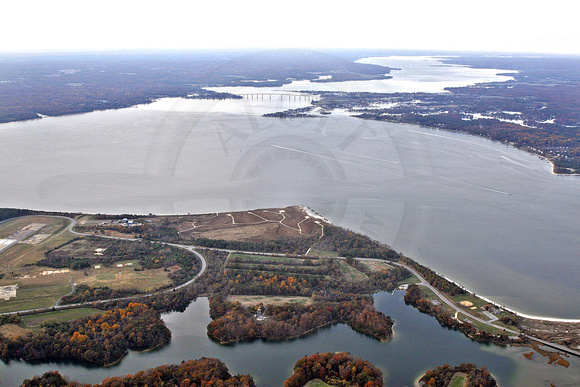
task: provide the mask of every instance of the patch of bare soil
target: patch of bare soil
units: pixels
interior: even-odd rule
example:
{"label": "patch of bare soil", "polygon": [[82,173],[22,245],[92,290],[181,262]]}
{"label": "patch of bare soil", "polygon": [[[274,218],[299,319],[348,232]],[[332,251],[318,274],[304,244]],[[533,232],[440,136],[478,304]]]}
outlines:
{"label": "patch of bare soil", "polygon": [[135,235],[127,233],[123,233],[118,231],[112,230],[105,230],[104,233],[104,235],[115,237],[124,238],[135,238]]}
{"label": "patch of bare soil", "polygon": [[197,238],[202,237],[216,239],[259,242],[270,240],[277,237],[304,238],[321,235],[324,224],[322,220],[311,217],[302,207],[293,206],[277,209],[264,209],[248,211],[224,213],[209,215],[203,217],[185,216],[162,221],[168,225],[176,228],[182,237],[189,238]]}

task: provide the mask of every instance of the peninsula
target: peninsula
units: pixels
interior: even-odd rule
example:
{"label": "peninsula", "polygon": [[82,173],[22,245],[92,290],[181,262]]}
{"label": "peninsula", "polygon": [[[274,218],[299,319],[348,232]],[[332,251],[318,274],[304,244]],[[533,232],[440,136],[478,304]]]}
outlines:
{"label": "peninsula", "polygon": [[504,345],[548,345],[557,352],[540,352],[558,365],[567,366],[566,354],[579,355],[580,324],[542,321],[524,318],[481,299],[422,265],[365,236],[334,225],[307,207],[291,206],[238,212],[191,215],[156,216],[48,213],[37,211],[6,209],[0,210],[0,292],[0,355],[4,360],[15,359],[46,361],[71,359],[102,365],[117,363],[130,349],[151,349],[169,342],[171,334],[159,317],[160,312],[183,309],[198,296],[209,296],[211,322],[207,327],[208,336],[220,343],[257,339],[279,340],[303,336],[325,326],[340,323],[377,340],[387,340],[392,337],[394,320],[374,308],[371,293],[406,289],[405,302],[434,317],[443,325],[460,331],[473,340]]}

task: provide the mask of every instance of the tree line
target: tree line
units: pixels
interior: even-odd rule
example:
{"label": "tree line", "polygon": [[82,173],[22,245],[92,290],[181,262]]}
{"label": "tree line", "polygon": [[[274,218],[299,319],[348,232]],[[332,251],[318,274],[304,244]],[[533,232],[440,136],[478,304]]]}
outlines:
{"label": "tree line", "polygon": [[[210,315],[213,320],[207,327],[208,336],[221,343],[227,343],[258,338],[271,339],[284,339],[301,336],[315,329],[337,323],[344,323],[359,332],[379,340],[386,340],[392,336],[392,328],[393,322],[391,318],[376,310],[371,299],[353,295],[345,295],[341,302],[321,301],[308,305],[293,303],[286,303],[282,305],[257,305],[247,309],[236,302],[232,303],[220,297],[215,297],[210,300]],[[266,319],[261,321],[255,317],[259,310],[264,311]]]}
{"label": "tree line", "polygon": [[464,386],[491,387],[498,386],[496,381],[486,367],[478,368],[475,364],[469,363],[463,363],[458,366],[451,366],[447,364],[426,371],[426,372],[419,380],[419,382],[428,387],[445,387],[449,386],[451,381],[456,374],[459,373],[465,374],[466,380]]}
{"label": "tree line", "polygon": [[383,381],[381,371],[368,361],[357,358],[348,353],[323,353],[306,356],[297,361],[294,367],[294,373],[284,382],[284,387],[302,387],[310,381],[318,379],[332,386],[371,387],[383,387]]}
{"label": "tree line", "polygon": [[466,336],[475,341],[481,342],[492,343],[503,345],[518,343],[523,343],[524,338],[512,339],[505,333],[498,335],[479,330],[470,323],[465,321],[461,321],[457,319],[438,305],[434,305],[428,301],[422,298],[422,294],[420,288],[415,283],[409,286],[404,298],[405,303],[413,306],[421,312],[435,317],[442,326],[462,332]]}
{"label": "tree line", "polygon": [[107,310],[102,313],[67,322],[45,322],[41,324],[41,329],[12,339],[0,335],[0,358],[6,361],[10,359],[22,359],[28,361],[35,361],[74,360],[103,365],[111,364],[119,360],[127,353],[128,349],[143,350],[157,347],[169,341],[171,337],[171,333],[160,318],[159,313],[143,304],[137,303],[129,303],[127,307]]}
{"label": "tree line", "polygon": [[140,371],[133,375],[106,378],[100,383],[94,385],[88,384],[80,384],[75,381],[68,381],[57,371],[47,372],[41,376],[30,379],[24,380],[22,387],[40,387],[44,386],[57,387],[115,387],[119,386],[130,387],[146,386],[155,387],[168,386],[191,387],[211,386],[230,387],[254,387],[255,383],[250,375],[231,375],[225,364],[216,358],[203,358],[196,360],[190,360],[177,365],[164,365],[145,371]]}

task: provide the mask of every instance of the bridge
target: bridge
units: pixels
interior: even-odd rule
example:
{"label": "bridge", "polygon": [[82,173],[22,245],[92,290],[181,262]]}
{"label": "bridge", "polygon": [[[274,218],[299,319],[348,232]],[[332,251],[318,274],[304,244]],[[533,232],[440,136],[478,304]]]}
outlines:
{"label": "bridge", "polygon": [[276,92],[278,93],[270,92],[265,93],[249,93],[239,94],[242,98],[247,99],[259,99],[263,100],[265,99],[274,100],[278,99],[282,101],[286,100],[291,101],[303,101],[301,100],[310,101],[316,101],[320,100],[320,96],[318,95],[307,93],[300,93],[296,92],[294,93],[290,93]]}

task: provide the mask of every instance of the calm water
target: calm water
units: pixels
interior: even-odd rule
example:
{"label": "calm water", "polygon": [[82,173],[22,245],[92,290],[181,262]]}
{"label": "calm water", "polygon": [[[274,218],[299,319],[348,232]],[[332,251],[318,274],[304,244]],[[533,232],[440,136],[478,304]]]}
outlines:
{"label": "calm water", "polygon": [[328,82],[294,81],[281,87],[267,88],[245,87],[231,87],[211,88],[212,90],[236,93],[259,93],[267,90],[272,92],[298,90],[296,91],[359,92],[390,93],[401,92],[405,93],[416,92],[437,93],[444,92],[445,87],[462,87],[478,83],[493,82],[503,82],[514,79],[509,75],[518,71],[481,68],[471,68],[466,66],[444,63],[441,58],[426,56],[391,56],[389,57],[376,57],[362,58],[355,62],[378,65],[395,69],[388,74],[393,78],[384,80],[362,81]]}
{"label": "calm water", "polygon": [[[285,120],[262,118],[263,113],[303,106],[308,101],[277,98],[266,100],[207,101],[168,99],[132,108],[0,125],[0,206],[70,211],[121,213],[196,213],[303,204],[323,214],[332,222],[370,235],[486,297],[528,314],[580,319],[578,305],[580,262],[580,178],[551,175],[549,164],[532,155],[484,139],[405,125],[363,121],[338,112],[323,118]],[[262,386],[275,386],[288,377],[297,358],[318,351],[347,350],[380,366],[389,385],[410,385],[427,367],[469,361],[488,366],[503,385],[546,385],[549,379],[559,386],[579,384],[580,366],[576,358],[568,371],[524,358],[520,349],[491,347],[473,343],[460,334],[440,328],[436,321],[402,304],[399,295],[378,297],[377,305],[396,320],[394,340],[378,344],[340,324],[298,341],[275,343],[259,341],[224,347],[208,341],[204,330],[209,320],[206,300],[195,302],[184,314],[174,313],[165,317],[174,337],[169,345],[155,352],[132,353],[118,365],[106,370],[62,363],[38,365],[15,362],[0,366],[2,386],[19,384],[23,379],[56,368],[80,381],[95,382],[113,374],[122,375],[150,367],[203,356],[219,356],[234,373],[251,373]]]}
{"label": "calm water", "polygon": [[551,175],[549,164],[530,154],[480,138],[405,125],[366,121],[337,114],[322,118],[283,120],[255,116],[271,107],[247,100],[220,102],[171,99],[134,108],[0,125],[0,204],[4,206],[56,210],[123,213],[198,213],[301,204],[310,206],[337,224],[365,233],[388,244],[480,294],[524,313],[569,318],[580,318],[578,302],[580,263],[580,178]]}
{"label": "calm water", "polygon": [[[573,386],[580,382],[580,377],[570,369],[565,370],[538,360],[528,360],[523,357],[524,349],[482,345],[471,341],[458,332],[441,328],[436,320],[404,305],[402,298],[404,293],[399,291],[394,294],[380,293],[375,298],[376,307],[396,320],[394,339],[381,343],[353,331],[345,325],[336,325],[301,339],[281,342],[254,341],[227,346],[216,344],[206,336],[206,326],[210,322],[208,301],[204,298],[192,303],[184,313],[172,313],[163,317],[173,334],[171,343],[155,351],[138,353],[133,351],[117,365],[106,369],[95,367],[91,368],[67,363],[57,363],[33,365],[15,361],[0,365],[2,386],[16,385],[24,379],[55,369],[79,381],[96,383],[109,376],[132,374],[140,370],[164,364],[172,364],[193,358],[216,357],[224,361],[232,373],[250,373],[259,387],[282,386],[284,380],[291,375],[294,363],[303,356],[318,352],[337,351],[346,351],[372,362],[382,370],[387,386],[411,386],[425,370],[439,365],[471,362],[488,367],[502,386],[547,385],[548,381],[553,381],[559,386]],[[571,367],[580,368],[578,358],[571,359]]]}

